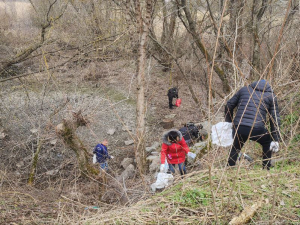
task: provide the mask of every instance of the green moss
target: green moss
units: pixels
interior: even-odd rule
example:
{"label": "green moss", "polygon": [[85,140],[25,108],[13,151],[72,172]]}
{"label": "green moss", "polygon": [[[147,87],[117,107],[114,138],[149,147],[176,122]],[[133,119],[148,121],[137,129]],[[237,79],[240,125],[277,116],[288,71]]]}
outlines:
{"label": "green moss", "polygon": [[159,203],[159,207],[162,209],[165,209],[166,207],[167,206],[163,203]]}
{"label": "green moss", "polygon": [[148,208],[142,208],[141,211],[144,212],[149,212],[152,211]]}

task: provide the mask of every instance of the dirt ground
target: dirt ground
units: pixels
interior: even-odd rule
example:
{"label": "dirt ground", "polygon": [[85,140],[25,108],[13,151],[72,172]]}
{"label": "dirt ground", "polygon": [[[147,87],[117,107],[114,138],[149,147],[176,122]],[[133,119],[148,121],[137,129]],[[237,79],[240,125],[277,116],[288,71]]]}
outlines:
{"label": "dirt ground", "polygon": [[[94,146],[105,138],[109,140],[109,152],[116,157],[110,163],[111,170],[109,182],[114,182],[115,178],[123,171],[119,163],[126,157],[134,157],[134,145],[125,146],[124,142],[135,136],[135,75],[134,62],[125,60],[113,62],[89,62],[79,65],[66,65],[53,73],[51,78],[40,73],[23,79],[23,84],[16,80],[10,81],[1,87],[2,110],[1,119],[2,128],[8,136],[1,140],[1,187],[0,199],[1,203],[1,223],[7,224],[22,221],[47,223],[47,218],[59,218],[62,207],[68,207],[67,213],[75,212],[80,215],[92,206],[98,206],[97,210],[106,211],[120,203],[121,194],[116,188],[108,187],[102,201],[106,208],[99,207],[98,195],[99,191],[99,181],[80,175],[74,153],[64,145],[55,132],[55,126],[70,115],[70,112],[81,110],[90,122],[88,126],[78,128],[77,135],[91,152]],[[180,77],[177,71],[162,72],[162,68],[153,63],[146,74],[147,128],[147,135],[146,140],[147,146],[151,146],[154,141],[161,143],[162,134],[165,130],[160,123],[168,115],[175,114],[174,120],[175,128],[180,128],[185,122],[202,122],[206,120],[196,106],[185,83]],[[147,190],[154,179],[151,173],[142,180],[137,173],[134,178],[125,182],[127,193],[131,203],[151,195]],[[44,140],[38,162],[35,181],[33,187],[26,185],[32,161],[32,156],[37,148],[37,142],[41,136]],[[167,90],[178,83],[179,96],[182,100],[181,106],[172,110],[168,108]],[[203,102],[205,94],[201,79],[201,73],[190,77],[195,92]],[[106,134],[109,129],[115,129],[115,133],[111,135]],[[125,125],[129,127],[127,131],[123,129]]]}

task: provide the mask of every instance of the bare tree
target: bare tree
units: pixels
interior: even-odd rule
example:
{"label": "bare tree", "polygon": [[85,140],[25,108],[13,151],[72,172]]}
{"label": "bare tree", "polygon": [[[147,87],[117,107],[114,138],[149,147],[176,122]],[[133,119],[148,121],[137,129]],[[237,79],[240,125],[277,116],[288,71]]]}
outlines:
{"label": "bare tree", "polygon": [[150,33],[153,46],[153,49],[148,49],[153,57],[164,67],[162,70],[166,72],[172,69],[172,61],[171,57],[169,53],[177,57],[179,48],[176,44],[176,39],[178,39],[178,35],[175,35],[176,23],[177,16],[176,9],[176,5],[172,2],[168,2],[164,0],[161,0],[162,20],[162,30],[160,36],[160,40],[155,32],[155,28],[152,22],[151,25]]}
{"label": "bare tree", "polygon": [[256,75],[252,74],[257,78],[258,77],[261,70],[260,50],[260,47],[261,41],[259,37],[259,29],[261,25],[261,21],[266,10],[268,5],[267,4],[267,0],[262,0],[260,4],[256,1],[254,0],[252,3],[251,14],[252,12],[252,25],[253,31],[252,29],[253,39],[253,50],[252,63],[254,70],[252,70],[253,72],[257,71]]}
{"label": "bare tree", "polygon": [[136,130],[136,135],[135,152],[138,168],[140,173],[144,175],[145,169],[145,156],[146,158],[145,151],[145,116],[146,112],[145,95],[145,80],[146,58],[146,47],[147,39],[149,31],[149,27],[151,18],[152,7],[153,3],[152,0],[146,0],[145,13],[143,17],[144,10],[139,0],[135,0],[135,5],[137,20],[137,25],[139,37],[138,59],[137,62],[137,106],[136,111],[137,115]]}
{"label": "bare tree", "polygon": [[[182,1],[177,0],[179,9],[181,9],[182,8],[185,14],[185,18],[187,21],[187,23],[184,22],[184,18],[181,17],[184,24],[187,29],[191,34],[197,46],[204,56],[209,64],[212,65],[213,63],[212,58],[210,54],[203,43],[202,42],[196,28],[196,25],[193,19],[189,8],[187,4],[186,0],[180,0]],[[230,91],[230,87],[224,71],[216,64],[214,64],[213,69],[222,81],[223,85],[223,90],[226,94]]]}
{"label": "bare tree", "polygon": [[62,17],[67,7],[68,3],[68,2],[57,8],[58,0],[55,0],[46,4],[46,8],[42,8],[45,10],[38,11],[41,9],[35,5],[32,0],[30,0],[30,2],[36,14],[37,19],[40,29],[40,39],[39,41],[34,43],[27,47],[26,48],[26,49],[10,58],[7,59],[3,61],[0,65],[0,77],[4,75],[9,67],[15,64],[25,61],[29,56],[43,45],[46,41],[47,37],[46,35],[48,30],[52,27],[54,23]]}

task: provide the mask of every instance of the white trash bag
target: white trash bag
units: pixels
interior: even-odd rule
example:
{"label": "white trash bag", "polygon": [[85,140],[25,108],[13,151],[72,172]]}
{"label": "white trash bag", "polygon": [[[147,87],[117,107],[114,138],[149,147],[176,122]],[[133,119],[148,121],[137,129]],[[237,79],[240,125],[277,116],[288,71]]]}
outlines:
{"label": "white trash bag", "polygon": [[94,154],[93,157],[93,164],[96,164],[97,163],[96,154]]}
{"label": "white trash bag", "polygon": [[162,167],[160,168],[160,172],[165,173],[167,173],[169,168],[169,165],[167,161],[167,157],[165,160],[165,163],[162,165],[164,165],[162,169]]}
{"label": "white trash bag", "polygon": [[156,182],[151,185],[151,188],[155,193],[156,189],[161,189],[170,185],[173,183],[174,178],[172,174],[169,174],[160,172],[157,174],[157,178]]}
{"label": "white trash bag", "polygon": [[224,122],[220,122],[215,125],[212,126],[212,133],[211,135],[212,139],[212,143],[215,144],[219,146],[226,147],[230,146],[233,144],[232,129],[232,123]]}
{"label": "white trash bag", "polygon": [[191,159],[195,159],[197,155],[196,154],[192,152],[188,152],[187,156],[191,158]]}
{"label": "white trash bag", "polygon": [[164,172],[167,173],[169,169],[169,164],[168,166],[167,157],[165,160],[165,165]]}

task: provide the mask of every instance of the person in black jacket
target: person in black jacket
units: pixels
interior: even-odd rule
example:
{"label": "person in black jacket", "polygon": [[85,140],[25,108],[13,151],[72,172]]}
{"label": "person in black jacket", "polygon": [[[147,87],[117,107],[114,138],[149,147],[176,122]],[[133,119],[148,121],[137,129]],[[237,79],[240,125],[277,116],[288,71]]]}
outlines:
{"label": "person in black jacket", "polygon": [[199,131],[204,127],[200,124],[195,124],[190,122],[190,123],[185,124],[184,127],[180,128],[179,130],[182,134],[185,140],[189,147],[190,146],[193,144],[193,141],[194,139],[196,143],[198,140],[203,141],[204,138],[203,135],[201,135]]}
{"label": "person in black jacket", "polygon": [[178,88],[174,87],[172,89],[171,87],[168,91],[168,95],[167,93],[169,101],[169,108],[172,109],[174,105],[173,104],[173,98],[177,98],[178,100]]}
{"label": "person in black jacket", "polygon": [[[244,144],[249,139],[255,141],[262,145],[263,155],[263,168],[267,168],[269,170],[271,165],[270,160],[272,156],[272,152],[277,152],[279,149],[278,141],[280,140],[279,126],[280,128],[280,116],[276,96],[275,96],[271,87],[267,81],[263,80],[255,81],[250,85],[242,88],[228,101],[225,107],[225,121],[228,122],[233,123],[233,134],[234,140],[228,161],[228,166],[235,166],[238,155]],[[270,125],[270,130],[267,129],[267,116],[269,117]],[[233,110],[237,108],[236,114],[233,120]]]}

